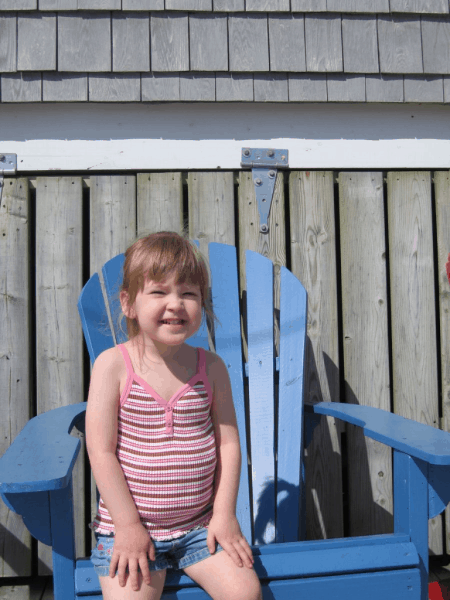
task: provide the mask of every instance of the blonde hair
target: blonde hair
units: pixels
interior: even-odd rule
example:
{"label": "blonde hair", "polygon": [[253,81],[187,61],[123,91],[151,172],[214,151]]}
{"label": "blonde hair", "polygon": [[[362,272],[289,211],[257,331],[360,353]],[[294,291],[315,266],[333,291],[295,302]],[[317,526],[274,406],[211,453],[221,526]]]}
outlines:
{"label": "blonde hair", "polygon": [[[209,290],[210,282],[209,272],[205,259],[196,246],[186,238],[174,232],[157,232],[138,239],[126,250],[121,291],[127,293],[127,304],[131,307],[134,303],[138,292],[143,290],[145,283],[149,280],[158,282],[170,275],[175,275],[177,284],[187,282],[199,286],[203,311],[207,319],[214,321],[215,317],[212,307]],[[126,317],[127,332],[130,339],[136,336],[140,332],[136,319]]]}

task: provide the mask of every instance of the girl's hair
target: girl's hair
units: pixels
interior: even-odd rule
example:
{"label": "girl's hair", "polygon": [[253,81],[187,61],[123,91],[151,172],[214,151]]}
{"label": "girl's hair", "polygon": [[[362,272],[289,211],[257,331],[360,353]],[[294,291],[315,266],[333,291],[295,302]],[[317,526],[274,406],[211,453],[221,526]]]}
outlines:
{"label": "girl's hair", "polygon": [[[175,274],[177,284],[187,282],[200,287],[202,307],[207,318],[214,322],[215,317],[212,308],[209,291],[210,279],[206,261],[196,246],[186,238],[174,232],[160,232],[147,235],[137,240],[126,250],[121,291],[125,291],[128,296],[128,304],[132,307],[139,291],[143,291],[146,281],[150,280],[158,282],[170,275]],[[136,320],[126,317],[127,332],[130,339],[136,336],[140,331]]]}

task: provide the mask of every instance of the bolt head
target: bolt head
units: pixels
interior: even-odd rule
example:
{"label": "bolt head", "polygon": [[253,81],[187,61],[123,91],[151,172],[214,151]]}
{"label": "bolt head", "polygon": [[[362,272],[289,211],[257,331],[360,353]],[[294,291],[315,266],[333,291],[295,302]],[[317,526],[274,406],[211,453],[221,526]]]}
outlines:
{"label": "bolt head", "polygon": [[276,174],[276,172],[272,170],[270,171],[269,171],[268,175],[270,178],[274,178]]}
{"label": "bolt head", "polygon": [[254,180],[255,185],[260,186],[262,185],[262,180],[259,178],[258,178]]}
{"label": "bolt head", "polygon": [[6,162],[6,157],[4,155],[0,155],[0,162]]}
{"label": "bolt head", "polygon": [[249,155],[250,157],[250,150],[248,149],[244,149],[243,151],[243,155],[248,157]]}
{"label": "bolt head", "polygon": [[268,226],[266,224],[262,224],[264,225],[261,225],[260,230],[261,233],[267,233],[268,231]]}
{"label": "bolt head", "polygon": [[267,152],[267,156],[269,157],[273,157],[275,153],[274,154],[274,150],[270,149]]}

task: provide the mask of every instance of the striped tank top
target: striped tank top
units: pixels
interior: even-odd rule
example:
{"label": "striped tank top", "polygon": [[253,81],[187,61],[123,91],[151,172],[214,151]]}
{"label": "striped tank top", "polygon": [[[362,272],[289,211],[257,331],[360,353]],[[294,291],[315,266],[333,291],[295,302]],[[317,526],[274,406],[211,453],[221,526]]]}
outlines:
{"label": "striped tank top", "polygon": [[[142,522],[154,540],[175,539],[196,528],[207,526],[212,515],[212,508],[216,462],[216,451],[214,431],[211,416],[212,391],[206,375],[205,364],[205,351],[197,349],[197,372],[167,403],[142,378],[135,374],[128,352],[124,345],[119,345],[126,365],[127,377],[125,388],[121,396],[118,417],[118,437],[116,455],[121,466]],[[91,526],[97,533],[108,534],[114,532],[114,525],[105,504],[100,497],[97,514]]]}

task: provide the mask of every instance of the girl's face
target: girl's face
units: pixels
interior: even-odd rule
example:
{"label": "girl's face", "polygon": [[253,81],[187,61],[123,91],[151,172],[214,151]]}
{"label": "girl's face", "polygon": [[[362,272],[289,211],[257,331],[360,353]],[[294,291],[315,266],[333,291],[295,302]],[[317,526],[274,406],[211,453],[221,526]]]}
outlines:
{"label": "girl's face", "polygon": [[202,319],[202,300],[199,286],[188,282],[182,283],[177,283],[173,274],[158,282],[148,280],[145,284],[143,290],[138,292],[134,304],[130,307],[127,303],[127,293],[122,291],[121,298],[123,311],[126,316],[137,321],[140,334],[146,339],[165,346],[172,346],[181,345],[198,330]]}

